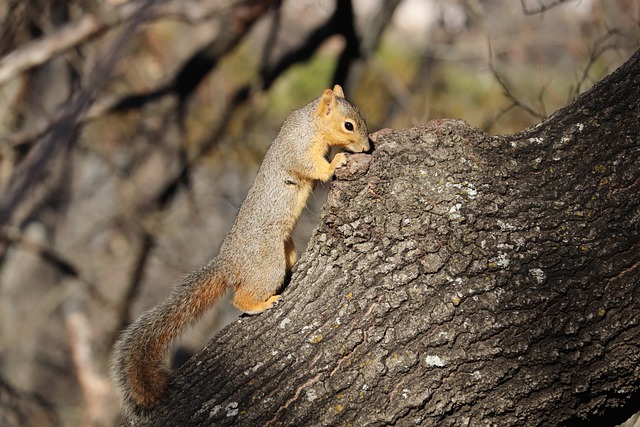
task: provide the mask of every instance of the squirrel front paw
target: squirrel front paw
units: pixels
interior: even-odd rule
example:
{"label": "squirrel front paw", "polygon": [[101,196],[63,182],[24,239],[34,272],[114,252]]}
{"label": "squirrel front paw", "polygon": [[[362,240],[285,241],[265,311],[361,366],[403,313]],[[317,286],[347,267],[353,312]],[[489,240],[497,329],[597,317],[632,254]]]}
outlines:
{"label": "squirrel front paw", "polygon": [[342,152],[336,154],[335,155],[332,161],[333,168],[334,170],[347,164],[347,161],[346,154]]}
{"label": "squirrel front paw", "polygon": [[324,167],[318,167],[315,173],[314,179],[318,179],[323,181],[327,181],[333,177],[336,169],[347,164],[347,159],[345,153],[340,152],[335,155],[330,163],[324,160]]}

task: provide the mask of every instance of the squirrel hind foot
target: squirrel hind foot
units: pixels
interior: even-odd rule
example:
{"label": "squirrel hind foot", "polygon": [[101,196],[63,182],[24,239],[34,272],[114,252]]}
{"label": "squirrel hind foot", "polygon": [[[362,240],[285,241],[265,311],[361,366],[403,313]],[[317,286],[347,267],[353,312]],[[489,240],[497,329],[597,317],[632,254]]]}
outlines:
{"label": "squirrel hind foot", "polygon": [[281,295],[276,295],[272,296],[265,301],[262,301],[247,293],[239,289],[235,294],[233,300],[233,304],[240,310],[248,314],[257,314],[272,308],[283,300]]}

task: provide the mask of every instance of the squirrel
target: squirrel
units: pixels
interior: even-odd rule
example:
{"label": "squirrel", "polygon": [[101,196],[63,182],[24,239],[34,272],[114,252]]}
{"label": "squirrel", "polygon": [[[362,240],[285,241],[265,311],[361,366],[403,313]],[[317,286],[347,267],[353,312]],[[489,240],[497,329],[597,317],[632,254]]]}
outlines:
{"label": "squirrel", "polygon": [[289,115],[276,138],[270,146],[231,228],[222,243],[218,255],[206,264],[187,275],[177,284],[166,300],[148,311],[123,331],[116,342],[111,360],[111,376],[125,413],[130,416],[143,416],[153,409],[163,397],[169,385],[169,374],[166,361],[172,343],[186,327],[194,323],[231,288],[234,292],[233,304],[244,313],[256,314],[271,308],[281,301],[281,295],[276,295],[297,258],[291,234],[316,182],[330,180],[336,169],[346,164],[346,157],[343,152],[337,153],[330,163],[327,158],[331,147],[341,147],[353,152],[367,152],[370,147],[367,128],[363,115],[355,105],[346,100],[341,86],[335,85],[333,89],[326,89],[320,97]]}

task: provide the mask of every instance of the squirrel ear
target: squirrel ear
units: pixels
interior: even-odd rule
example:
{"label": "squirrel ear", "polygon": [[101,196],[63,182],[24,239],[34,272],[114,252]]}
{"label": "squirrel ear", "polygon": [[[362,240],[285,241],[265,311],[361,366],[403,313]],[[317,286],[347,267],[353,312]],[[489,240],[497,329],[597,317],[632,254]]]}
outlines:
{"label": "squirrel ear", "polygon": [[322,95],[320,102],[317,108],[318,115],[323,116],[329,114],[330,110],[331,110],[332,104],[335,100],[334,94],[331,89],[326,89]]}
{"label": "squirrel ear", "polygon": [[337,96],[344,98],[345,96],[343,90],[341,86],[336,84],[333,89],[333,93]]}

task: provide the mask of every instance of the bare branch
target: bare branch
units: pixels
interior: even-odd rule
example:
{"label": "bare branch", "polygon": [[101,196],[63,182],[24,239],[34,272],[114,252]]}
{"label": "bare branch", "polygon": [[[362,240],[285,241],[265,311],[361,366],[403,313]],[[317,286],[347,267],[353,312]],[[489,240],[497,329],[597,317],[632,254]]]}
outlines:
{"label": "bare branch", "polygon": [[576,86],[570,90],[569,103],[576,99],[581,92],[584,85],[587,81],[592,68],[605,52],[616,49],[616,45],[608,42],[613,38],[618,35],[618,29],[609,29],[604,35],[598,38],[590,49],[588,61],[576,83]]}
{"label": "bare branch", "polygon": [[526,0],[521,0],[522,10],[525,15],[531,15],[540,14],[545,12],[559,5],[571,2],[576,0],[552,0],[545,2],[542,0],[534,0],[538,7],[531,8],[526,4],[530,2]]}
{"label": "bare branch", "polygon": [[[136,4],[127,3],[113,9],[104,9],[94,14],[86,14],[75,20],[68,23],[50,35],[38,40],[33,41],[18,49],[0,58],[0,84],[26,70],[44,63],[56,55],[84,42],[101,31],[109,29],[121,24],[132,18],[138,9]],[[164,17],[170,17],[192,23],[200,22],[233,7],[241,8],[245,13],[251,9],[251,5],[241,4],[236,0],[229,0],[216,2],[191,2],[190,7],[185,7],[184,2],[175,1],[155,6],[153,11],[144,17],[145,21],[158,19]]]}
{"label": "bare branch", "polygon": [[50,36],[46,38],[30,42],[22,48],[12,52],[0,59],[0,84],[8,80],[21,72],[45,62],[62,51],[74,46],[99,31],[104,26],[92,15],[86,15],[75,21],[71,22]]}
{"label": "bare branch", "polygon": [[334,83],[344,83],[353,60],[359,56],[359,39],[355,33],[353,10],[351,1],[336,1],[336,8],[330,17],[320,26],[313,31],[301,45],[284,55],[279,62],[269,69],[265,67],[261,71],[263,83],[263,89],[268,89],[280,75],[294,64],[308,60],[324,41],[338,33],[345,38],[345,46],[339,58],[333,78]]}
{"label": "bare branch", "polygon": [[220,58],[233,49],[248,32],[256,22],[272,4],[274,0],[257,0],[249,3],[245,2],[233,1],[228,2],[228,9],[218,10],[217,20],[227,25],[215,39],[191,56],[178,71],[169,84],[159,87],[148,92],[135,94],[108,102],[90,114],[92,118],[107,111],[124,111],[135,108],[139,108],[147,103],[169,94],[176,94],[181,104],[189,97],[200,83],[217,65]]}
{"label": "bare branch", "polygon": [[493,66],[491,63],[490,69],[496,80],[503,90],[503,94],[511,101],[513,105],[520,108],[532,116],[539,119],[543,119],[544,115],[538,112],[531,107],[525,103],[519,100],[512,92],[508,84]]}
{"label": "bare branch", "polygon": [[488,119],[483,123],[481,128],[486,132],[489,132],[503,116],[516,107],[514,104],[510,104],[506,107],[501,108],[499,112],[493,117]]}
{"label": "bare branch", "polygon": [[24,236],[17,228],[11,227],[3,227],[0,233],[0,240],[14,244],[18,244],[25,249],[37,254],[44,260],[50,263],[61,273],[75,278],[80,278],[79,269],[69,260],[59,253],[53,248]]}
{"label": "bare branch", "polygon": [[547,117],[542,113],[537,111],[533,108],[520,100],[515,96],[505,79],[499,73],[493,63],[493,56],[491,43],[489,43],[489,69],[497,82],[503,90],[503,94],[511,101],[511,106],[501,112],[500,115],[502,115],[514,107],[518,107],[533,117],[541,120]]}
{"label": "bare branch", "polygon": [[57,156],[65,152],[73,145],[78,125],[78,118],[82,117],[94,102],[96,95],[105,84],[114,67],[139,24],[145,19],[153,3],[153,0],[147,0],[138,7],[118,38],[104,57],[94,68],[84,89],[79,92],[77,96],[70,98],[66,104],[61,110],[60,115],[42,141],[35,149],[31,149],[26,158],[16,169],[12,177],[8,190],[0,202],[0,225],[8,224],[13,214],[21,204],[24,198],[34,186],[43,180]]}
{"label": "bare branch", "polygon": [[359,44],[359,56],[355,58],[343,83],[344,93],[348,93],[356,87],[357,83],[361,81],[365,69],[378,46],[383,33],[387,26],[392,22],[392,18],[397,7],[400,3],[400,0],[388,0],[383,2],[377,12],[367,25],[367,31],[365,31]]}
{"label": "bare branch", "polygon": [[60,420],[53,404],[41,396],[36,393],[18,389],[0,376],[0,407],[3,407],[2,421],[14,419],[21,425],[27,426],[32,425],[29,421],[41,417],[43,423],[50,425],[60,425]]}
{"label": "bare branch", "polygon": [[[100,370],[96,364],[96,358],[93,351],[94,346],[93,333],[89,318],[84,311],[76,307],[69,308],[65,309],[65,321],[72,358],[77,378],[84,395],[85,409],[79,425],[88,427],[97,425],[104,416],[106,409],[106,401],[111,389],[107,378],[100,374]],[[76,305],[68,302],[65,306]]]}
{"label": "bare branch", "polygon": [[0,241],[17,245],[26,250],[36,254],[43,260],[47,262],[55,268],[59,273],[79,281],[94,299],[102,304],[107,305],[108,301],[95,287],[90,279],[83,275],[81,270],[74,262],[51,246],[45,243],[37,241],[26,236],[18,229],[14,227],[5,226],[0,231]]}

